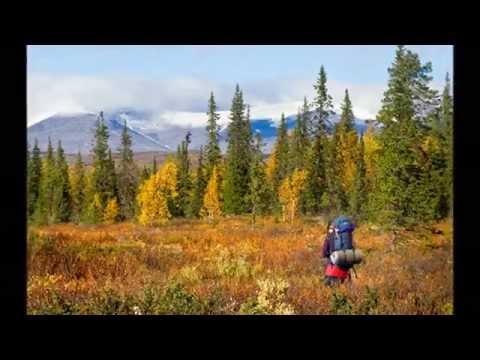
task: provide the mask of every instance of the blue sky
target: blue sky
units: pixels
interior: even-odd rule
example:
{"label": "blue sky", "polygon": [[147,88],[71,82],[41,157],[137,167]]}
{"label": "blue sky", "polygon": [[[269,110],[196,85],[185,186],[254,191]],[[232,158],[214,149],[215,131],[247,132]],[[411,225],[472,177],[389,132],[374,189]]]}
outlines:
{"label": "blue sky", "polygon": [[[360,117],[373,117],[379,109],[382,94],[388,81],[387,69],[394,57],[395,46],[384,45],[350,46],[305,46],[301,45],[281,46],[224,46],[218,45],[190,46],[28,46],[27,52],[29,125],[55,112],[108,110],[120,106],[143,108],[188,122],[189,113],[200,124],[207,103],[209,92],[214,90],[221,110],[226,112],[229,107],[234,85],[238,82],[244,91],[246,101],[252,104],[252,116],[278,118],[281,112],[294,112],[305,95],[311,99],[313,95],[313,85],[321,64],[325,66],[334,103],[338,107],[345,88],[349,88],[356,115]],[[433,87],[441,88],[447,70],[452,74],[453,62],[453,47],[442,45],[416,45],[407,47],[419,54],[422,62],[431,61],[433,66]]]}

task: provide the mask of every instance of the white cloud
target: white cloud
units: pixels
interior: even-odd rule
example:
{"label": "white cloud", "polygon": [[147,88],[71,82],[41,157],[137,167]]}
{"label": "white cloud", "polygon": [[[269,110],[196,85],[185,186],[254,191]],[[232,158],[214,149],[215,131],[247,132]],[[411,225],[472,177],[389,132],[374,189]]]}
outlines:
{"label": "white cloud", "polygon": [[[219,83],[197,78],[151,79],[134,78],[130,77],[100,78],[89,76],[59,75],[32,73],[28,75],[28,126],[58,112],[96,112],[103,110],[107,112],[115,109],[128,107],[153,113],[152,122],[157,126],[179,125],[188,127],[205,126],[207,118],[206,113],[209,94],[213,90],[218,105],[222,124],[227,124],[230,106],[235,84]],[[277,122],[282,112],[286,115],[296,114],[305,96],[312,102],[314,93],[313,86],[315,78],[307,79],[287,78],[241,84],[245,101],[251,105],[251,118],[272,118]],[[350,84],[329,80],[327,84],[330,93],[334,99],[335,110],[338,110],[344,95],[345,88],[349,89],[356,116],[362,118],[373,118],[379,109],[384,85],[374,85]]]}

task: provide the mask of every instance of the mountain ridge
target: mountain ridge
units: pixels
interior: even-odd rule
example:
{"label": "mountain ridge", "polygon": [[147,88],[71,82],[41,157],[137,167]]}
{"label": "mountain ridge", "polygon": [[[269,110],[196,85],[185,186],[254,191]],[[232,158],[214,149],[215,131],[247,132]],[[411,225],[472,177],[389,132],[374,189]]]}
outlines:
{"label": "mountain ridge", "polygon": [[[120,144],[121,135],[124,120],[127,120],[127,129],[132,138],[132,148],[134,152],[147,152],[151,151],[166,152],[174,151],[179,143],[183,140],[189,130],[192,134],[190,147],[195,150],[199,149],[201,145],[205,145],[207,138],[205,127],[184,127],[177,125],[168,125],[157,128],[151,126],[148,113],[129,109],[123,109],[103,114],[110,133],[109,146],[115,151]],[[41,150],[45,151],[50,137],[54,148],[59,139],[66,153],[71,154],[79,152],[83,154],[89,153],[92,145],[94,134],[94,128],[98,115],[90,112],[83,113],[57,113],[26,128],[28,142],[32,147],[35,138],[37,139]],[[251,119],[251,128],[253,133],[260,132],[264,141],[264,152],[269,153],[276,139],[277,125],[271,118]],[[223,126],[220,130],[220,148],[226,152],[228,132],[227,126]],[[364,132],[366,128],[365,121],[355,117],[355,125],[357,132]],[[294,128],[297,115],[286,116],[287,126],[289,130]],[[129,118],[133,124],[141,124],[145,121],[147,126],[143,130],[129,124]],[[330,121],[335,124],[339,119],[339,114],[333,114]]]}

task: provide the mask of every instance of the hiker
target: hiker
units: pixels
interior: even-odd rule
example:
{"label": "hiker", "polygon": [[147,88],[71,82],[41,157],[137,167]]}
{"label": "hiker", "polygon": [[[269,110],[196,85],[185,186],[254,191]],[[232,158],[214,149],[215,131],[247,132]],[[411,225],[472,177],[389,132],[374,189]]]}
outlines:
{"label": "hiker", "polygon": [[346,216],[341,216],[333,220],[328,222],[327,229],[327,234],[323,246],[323,257],[327,258],[327,263],[325,271],[325,284],[328,286],[335,284],[342,283],[347,279],[351,280],[350,268],[362,261],[362,254],[359,250],[355,250],[353,244],[353,232],[355,228],[355,224]]}
{"label": "hiker", "polygon": [[332,254],[334,246],[335,234],[335,228],[332,220],[327,223],[327,234],[323,246],[323,257],[327,259],[327,263],[325,271],[325,285],[329,286],[340,283],[344,283],[345,279],[349,278],[350,274],[348,269],[343,269],[338,266],[333,264],[330,259],[330,255]]}

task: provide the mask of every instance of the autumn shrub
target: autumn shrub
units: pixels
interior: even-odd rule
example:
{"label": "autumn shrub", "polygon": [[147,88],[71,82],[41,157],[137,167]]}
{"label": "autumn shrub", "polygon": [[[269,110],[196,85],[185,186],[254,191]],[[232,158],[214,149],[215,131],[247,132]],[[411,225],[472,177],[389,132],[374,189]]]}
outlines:
{"label": "autumn shrub", "polygon": [[282,315],[291,315],[295,313],[293,307],[285,302],[285,298],[288,287],[288,282],[283,279],[269,278],[257,281],[259,289],[255,298],[250,299],[241,306],[240,310],[240,314],[252,314],[254,315],[259,314]]}
{"label": "autumn shrub", "polygon": [[398,231],[399,240],[392,246],[389,234],[362,224],[355,231],[354,243],[366,253],[364,262],[356,267],[357,277],[333,288],[324,286],[324,264],[320,256],[326,228],[318,221],[275,224],[274,216],[258,218],[256,227],[252,230],[248,217],[224,217],[215,228],[201,220],[175,220],[157,227],[146,227],[133,223],[122,223],[107,225],[85,225],[63,224],[29,227],[27,242],[27,310],[29,314],[278,314],[286,313],[305,314],[453,314],[453,265],[451,224],[445,222],[434,226],[440,230],[421,231],[416,229]]}
{"label": "autumn shrub", "polygon": [[218,255],[216,261],[217,269],[220,275],[228,277],[249,277],[254,275],[255,270],[245,258],[244,256],[236,256],[227,249],[222,249]]}
{"label": "autumn shrub", "polygon": [[367,286],[366,289],[366,294],[365,296],[360,303],[359,310],[358,308],[358,313],[368,315],[373,315],[378,314],[379,302],[379,297],[378,293],[376,289],[373,289]]}
{"label": "autumn shrub", "polygon": [[339,291],[335,291],[332,293],[331,304],[331,314],[338,315],[351,315],[353,310],[350,302],[347,295],[346,294]]}
{"label": "autumn shrub", "polygon": [[161,299],[160,306],[160,312],[167,314],[184,314],[186,315],[201,314],[204,310],[203,302],[194,295],[190,293],[185,289],[184,285],[178,282],[173,282],[168,284]]}

